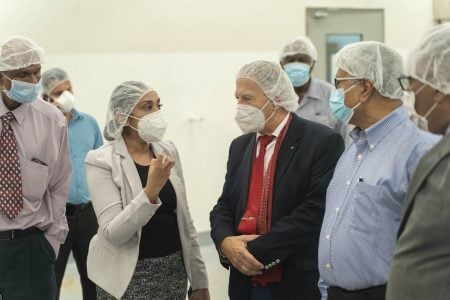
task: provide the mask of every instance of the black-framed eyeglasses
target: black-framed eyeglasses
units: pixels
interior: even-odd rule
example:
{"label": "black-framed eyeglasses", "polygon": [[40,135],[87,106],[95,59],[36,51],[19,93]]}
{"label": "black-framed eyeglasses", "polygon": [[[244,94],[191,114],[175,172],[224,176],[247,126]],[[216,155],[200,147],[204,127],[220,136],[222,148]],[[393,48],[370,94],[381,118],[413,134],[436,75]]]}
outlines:
{"label": "black-framed eyeglasses", "polygon": [[402,90],[405,91],[411,91],[411,82],[413,78],[410,76],[403,75],[398,78],[398,80],[399,82]]}
{"label": "black-framed eyeglasses", "polygon": [[336,78],[335,76],[334,80],[334,84],[336,89],[340,88],[338,87],[340,83],[341,82],[347,80],[355,80],[353,81],[359,80],[359,81],[363,80],[362,78],[348,77]]}

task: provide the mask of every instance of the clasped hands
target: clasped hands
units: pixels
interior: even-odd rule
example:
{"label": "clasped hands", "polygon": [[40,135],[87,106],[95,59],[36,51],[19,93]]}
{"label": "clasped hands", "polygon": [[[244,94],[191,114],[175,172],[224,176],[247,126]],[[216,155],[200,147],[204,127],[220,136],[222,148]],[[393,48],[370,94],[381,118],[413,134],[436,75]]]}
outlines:
{"label": "clasped hands", "polygon": [[221,242],[220,249],[221,254],[226,257],[231,264],[238,270],[242,273],[248,276],[253,276],[262,274],[262,270],[264,265],[259,262],[247,249],[247,243],[259,237],[259,235],[242,235],[238,236],[231,236],[226,238]]}

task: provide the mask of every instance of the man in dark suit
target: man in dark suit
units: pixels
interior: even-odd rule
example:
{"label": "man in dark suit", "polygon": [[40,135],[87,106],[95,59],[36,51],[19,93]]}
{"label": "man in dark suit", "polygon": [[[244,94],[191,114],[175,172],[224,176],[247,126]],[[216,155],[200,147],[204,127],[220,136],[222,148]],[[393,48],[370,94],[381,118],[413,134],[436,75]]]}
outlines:
{"label": "man in dark suit", "polygon": [[244,134],[234,140],[230,146],[226,177],[222,194],[210,214],[211,235],[218,250],[222,264],[230,269],[229,292],[230,299],[321,299],[317,284],[319,278],[317,262],[318,240],[324,212],[325,194],[336,163],[344,147],[343,141],[338,133],[322,125],[299,118],[294,113],[298,105],[298,98],[289,79],[278,64],[265,61],[257,61],[243,66],[236,77],[236,98],[238,102],[235,119]]}
{"label": "man in dark suit", "polygon": [[398,239],[392,263],[387,290],[387,299],[392,300],[414,299],[419,300],[450,300],[450,241],[449,237],[450,227],[450,72],[450,24],[435,27],[427,32],[411,51],[406,68],[408,76],[401,78],[403,88],[415,93],[415,108],[420,117],[421,127],[435,133],[444,134],[443,139],[422,158],[412,179],[404,200],[403,215],[398,234]]}

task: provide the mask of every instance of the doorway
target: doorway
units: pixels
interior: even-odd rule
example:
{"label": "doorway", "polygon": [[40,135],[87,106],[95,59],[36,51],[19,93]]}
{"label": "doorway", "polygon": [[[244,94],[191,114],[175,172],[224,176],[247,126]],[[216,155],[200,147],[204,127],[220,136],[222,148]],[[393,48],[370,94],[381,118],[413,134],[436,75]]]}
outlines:
{"label": "doorway", "polygon": [[375,41],[384,42],[384,9],[361,9],[339,8],[307,8],[306,12],[307,16],[306,32],[316,47],[318,52],[318,57],[314,69],[314,75],[318,78],[333,83],[336,70],[334,61],[335,55],[341,48],[348,44],[361,41]]}

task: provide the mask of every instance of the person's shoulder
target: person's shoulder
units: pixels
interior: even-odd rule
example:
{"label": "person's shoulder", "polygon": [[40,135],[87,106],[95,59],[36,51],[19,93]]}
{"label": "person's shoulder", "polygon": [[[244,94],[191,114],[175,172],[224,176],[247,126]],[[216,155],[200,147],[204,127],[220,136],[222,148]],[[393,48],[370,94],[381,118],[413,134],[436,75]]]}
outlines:
{"label": "person's shoulder", "polygon": [[293,120],[292,124],[297,127],[300,131],[298,132],[303,132],[305,135],[316,136],[315,138],[327,138],[335,136],[340,136],[340,134],[335,130],[325,125],[312,121],[305,119],[294,114],[293,115]]}
{"label": "person's shoulder", "polygon": [[174,155],[172,154],[176,154],[178,151],[173,141],[169,140],[165,140],[156,143],[152,143],[153,145],[161,147],[164,153]]}
{"label": "person's shoulder", "polygon": [[114,142],[107,142],[107,143],[96,149],[90,150],[87,154],[85,161],[88,164],[94,165],[102,167],[110,166],[115,151]]}
{"label": "person's shoulder", "polygon": [[328,107],[328,103],[330,95],[333,89],[333,86],[329,84],[329,83],[319,79],[313,78],[312,77],[310,86],[305,96],[314,98],[315,99],[325,102],[327,102],[326,107]]}
{"label": "person's shoulder", "polygon": [[421,129],[410,120],[408,118],[407,123],[408,128],[411,136],[416,143],[423,146],[423,147],[430,148],[434,146],[436,144],[441,140],[442,136],[425,131]]}
{"label": "person's shoulder", "polygon": [[407,119],[407,123],[401,130],[401,136],[397,135],[395,136],[397,137],[396,142],[399,143],[398,147],[403,150],[398,152],[399,154],[404,156],[409,157],[408,161],[412,161],[413,163],[418,160],[431,149],[439,142],[442,136],[437,135],[424,131],[419,128],[411,121]]}
{"label": "person's shoulder", "polygon": [[245,133],[233,139],[230,145],[231,146],[236,146],[239,148],[245,147],[250,142],[255,140],[256,138],[256,134],[254,133]]}
{"label": "person's shoulder", "polygon": [[78,115],[84,119],[88,120],[89,122],[93,122],[97,123],[96,119],[91,115],[87,113],[77,110]]}
{"label": "person's shoulder", "polygon": [[30,107],[33,111],[35,114],[39,115],[48,120],[48,122],[57,124],[59,128],[60,127],[65,127],[66,123],[66,119],[59,109],[57,108],[53,105],[39,98],[31,103],[30,102]]}
{"label": "person's shoulder", "polygon": [[333,86],[329,83],[323,80],[315,78],[312,78],[311,80],[312,84],[317,86],[322,89],[329,90],[331,91],[333,88]]}

